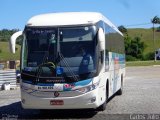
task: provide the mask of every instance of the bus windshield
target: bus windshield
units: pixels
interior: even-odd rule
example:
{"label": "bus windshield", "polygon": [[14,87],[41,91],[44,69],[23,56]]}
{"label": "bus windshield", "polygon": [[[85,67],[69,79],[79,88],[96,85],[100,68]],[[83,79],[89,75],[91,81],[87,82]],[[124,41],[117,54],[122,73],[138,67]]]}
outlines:
{"label": "bus windshield", "polygon": [[31,27],[25,29],[25,38],[23,42],[22,57],[22,78],[24,74],[25,75],[34,76],[34,79],[51,78],[63,78],[64,80],[68,79],[72,81],[74,80],[77,81],[87,79],[93,77],[96,73],[96,54],[95,48],[97,43],[96,42],[95,27],[93,26],[80,26],[82,27],[77,27],[45,28],[35,28]]}

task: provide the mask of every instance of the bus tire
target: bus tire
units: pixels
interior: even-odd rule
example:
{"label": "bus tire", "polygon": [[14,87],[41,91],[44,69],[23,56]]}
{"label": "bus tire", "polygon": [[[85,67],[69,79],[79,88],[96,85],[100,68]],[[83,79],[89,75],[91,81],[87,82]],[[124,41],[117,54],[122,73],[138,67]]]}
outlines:
{"label": "bus tire", "polygon": [[122,95],[123,93],[123,75],[121,75],[121,88],[117,91],[117,95]]}
{"label": "bus tire", "polygon": [[98,109],[98,111],[104,111],[106,108],[106,103],[107,105],[106,100]]}
{"label": "bus tire", "polygon": [[105,101],[101,106],[98,107],[99,112],[100,111],[104,111],[106,108],[107,103],[108,99],[108,82],[107,80],[106,91],[106,95],[105,98],[106,96]]}

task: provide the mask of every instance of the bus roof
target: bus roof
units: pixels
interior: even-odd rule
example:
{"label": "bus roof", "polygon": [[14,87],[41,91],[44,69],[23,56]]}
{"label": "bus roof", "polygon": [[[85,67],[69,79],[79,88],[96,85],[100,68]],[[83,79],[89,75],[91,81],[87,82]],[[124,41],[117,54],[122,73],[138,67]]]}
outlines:
{"label": "bus roof", "polygon": [[122,34],[109,20],[100,13],[96,12],[66,12],[62,13],[51,13],[38,15],[33,17],[27,22],[27,26],[33,26],[37,27],[39,26],[43,27],[48,26],[63,26],[78,25],[93,24],[97,23],[97,22],[102,20],[103,21],[111,27],[121,34]]}

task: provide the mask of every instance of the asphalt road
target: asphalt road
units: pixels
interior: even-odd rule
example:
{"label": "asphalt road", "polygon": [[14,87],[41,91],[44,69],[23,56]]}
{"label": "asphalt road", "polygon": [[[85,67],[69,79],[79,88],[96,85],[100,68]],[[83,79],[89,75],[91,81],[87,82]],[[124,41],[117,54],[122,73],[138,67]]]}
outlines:
{"label": "asphalt road", "polygon": [[118,120],[116,119],[127,120],[147,120],[160,120],[160,66],[151,66],[149,67],[130,67],[126,69],[126,77],[124,87],[124,91],[123,95],[119,96],[115,96],[109,101],[107,105],[107,109],[105,111],[101,112],[90,110],[71,110],[47,111],[42,113],[38,110],[24,110],[21,108],[20,101],[20,93],[19,89],[15,90],[7,91],[0,91],[0,118],[4,119],[6,118],[15,119],[20,118],[25,119],[29,118],[36,119],[41,119],[45,118],[54,119],[91,119],[95,120],[99,119],[112,120],[110,119]]}

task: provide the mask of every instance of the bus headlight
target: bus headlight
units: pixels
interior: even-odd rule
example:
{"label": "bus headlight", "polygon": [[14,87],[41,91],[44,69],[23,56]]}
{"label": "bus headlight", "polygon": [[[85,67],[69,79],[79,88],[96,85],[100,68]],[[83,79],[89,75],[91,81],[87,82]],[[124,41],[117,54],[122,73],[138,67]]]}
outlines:
{"label": "bus headlight", "polygon": [[99,82],[98,82],[96,83],[95,83],[91,85],[77,89],[77,91],[84,93],[86,93],[93,90],[97,88],[99,84]]}

